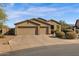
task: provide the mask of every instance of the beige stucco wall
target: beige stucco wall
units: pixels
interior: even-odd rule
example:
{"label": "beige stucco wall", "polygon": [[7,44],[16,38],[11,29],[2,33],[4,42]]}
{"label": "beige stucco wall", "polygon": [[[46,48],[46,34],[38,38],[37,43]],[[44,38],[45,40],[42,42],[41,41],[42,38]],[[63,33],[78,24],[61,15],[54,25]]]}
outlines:
{"label": "beige stucco wall", "polygon": [[48,29],[48,34],[51,34],[51,26],[49,26]]}
{"label": "beige stucco wall", "polygon": [[40,24],[40,26],[46,26],[47,28],[47,24],[45,24],[35,20],[30,20],[36,23]]}
{"label": "beige stucco wall", "polygon": [[30,22],[25,21],[27,22],[20,23],[22,24],[17,24],[16,27],[21,26],[38,26]]}
{"label": "beige stucco wall", "polygon": [[59,25],[59,31],[61,31],[61,25]]}

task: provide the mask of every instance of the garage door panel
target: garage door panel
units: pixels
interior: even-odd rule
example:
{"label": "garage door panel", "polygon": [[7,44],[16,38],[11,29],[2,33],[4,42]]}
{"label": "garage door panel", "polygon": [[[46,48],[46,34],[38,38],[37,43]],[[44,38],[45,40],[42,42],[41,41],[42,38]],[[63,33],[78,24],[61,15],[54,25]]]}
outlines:
{"label": "garage door panel", "polygon": [[47,28],[40,28],[40,29],[39,33],[42,34],[47,34]]}
{"label": "garage door panel", "polygon": [[35,35],[35,32],[36,28],[18,28],[17,30],[17,34],[22,35]]}

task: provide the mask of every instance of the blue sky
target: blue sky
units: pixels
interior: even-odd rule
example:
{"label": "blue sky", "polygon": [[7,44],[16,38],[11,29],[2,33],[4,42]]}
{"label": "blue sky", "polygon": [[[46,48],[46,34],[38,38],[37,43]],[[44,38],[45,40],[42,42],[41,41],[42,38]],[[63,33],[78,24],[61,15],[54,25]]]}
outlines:
{"label": "blue sky", "polygon": [[79,4],[77,3],[25,3],[27,4],[21,3],[9,3],[7,4],[8,3],[4,4],[4,8],[8,17],[8,21],[7,19],[6,24],[10,27],[14,27],[14,23],[15,23],[28,19],[32,18],[36,18],[40,17],[48,20],[53,19],[57,21],[62,20],[63,20],[68,23],[70,24],[74,24],[75,23],[78,18],[79,20]]}

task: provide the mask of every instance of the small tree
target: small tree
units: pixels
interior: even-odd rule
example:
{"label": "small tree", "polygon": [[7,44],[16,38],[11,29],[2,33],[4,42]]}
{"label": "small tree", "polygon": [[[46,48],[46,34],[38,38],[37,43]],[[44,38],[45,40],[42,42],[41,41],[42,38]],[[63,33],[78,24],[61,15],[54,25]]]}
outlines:
{"label": "small tree", "polygon": [[7,18],[7,16],[3,8],[2,9],[2,5],[0,3],[1,8],[0,6],[0,28],[2,29],[5,22]]}
{"label": "small tree", "polygon": [[70,25],[65,22],[66,21],[60,20],[59,22],[61,25],[61,30],[67,29],[70,28]]}

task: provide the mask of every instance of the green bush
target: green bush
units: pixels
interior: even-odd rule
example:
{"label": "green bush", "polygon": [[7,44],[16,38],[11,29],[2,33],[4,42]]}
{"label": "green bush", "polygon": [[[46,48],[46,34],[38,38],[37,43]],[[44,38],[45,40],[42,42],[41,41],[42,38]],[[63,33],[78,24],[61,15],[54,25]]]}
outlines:
{"label": "green bush", "polygon": [[76,37],[76,33],[74,32],[67,32],[66,34],[66,38],[69,39],[75,39]]}
{"label": "green bush", "polygon": [[65,37],[65,33],[63,32],[61,32],[57,31],[56,33],[56,37],[63,38]]}

